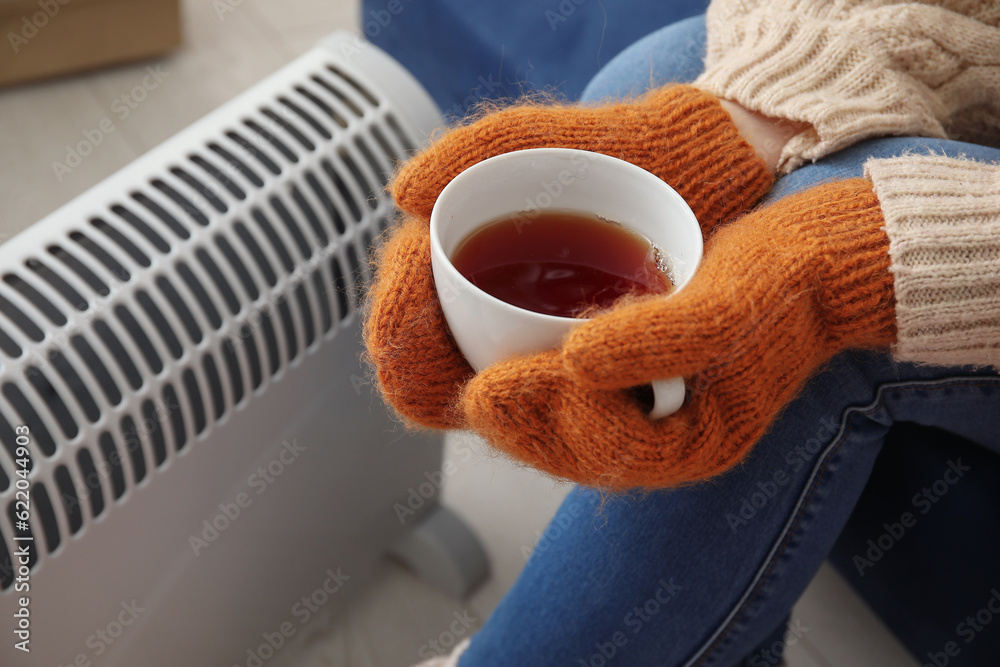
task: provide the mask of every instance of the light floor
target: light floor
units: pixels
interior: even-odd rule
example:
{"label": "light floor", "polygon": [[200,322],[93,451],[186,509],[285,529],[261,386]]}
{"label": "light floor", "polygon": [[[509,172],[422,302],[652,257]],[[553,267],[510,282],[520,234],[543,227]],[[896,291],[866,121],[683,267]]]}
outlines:
{"label": "light floor", "polygon": [[[120,122],[81,166],[59,180],[52,168],[53,161],[63,161],[68,143],[73,145],[111,113],[113,100],[142,81],[148,62],[0,92],[0,241],[23,229],[308,49],[318,38],[336,29],[353,29],[358,15],[357,0],[229,0],[234,9],[221,17],[208,0],[185,0],[185,44],[179,52],[156,61],[167,76],[145,101]],[[514,580],[524,563],[523,548],[532,546],[568,487],[490,456],[480,442],[460,436],[450,439],[449,452],[469,445],[475,455],[456,457],[456,472],[445,483],[444,501],[466,519],[483,540],[493,564],[493,578],[469,600],[450,599],[388,559],[379,565],[379,576],[370,589],[349,607],[334,614],[298,645],[286,648],[270,664],[283,666],[404,667],[417,661],[421,647],[447,630],[456,613],[468,613],[482,623]],[[830,568],[823,568],[794,611],[793,618],[809,631],[788,649],[790,667],[914,667],[916,663]]]}

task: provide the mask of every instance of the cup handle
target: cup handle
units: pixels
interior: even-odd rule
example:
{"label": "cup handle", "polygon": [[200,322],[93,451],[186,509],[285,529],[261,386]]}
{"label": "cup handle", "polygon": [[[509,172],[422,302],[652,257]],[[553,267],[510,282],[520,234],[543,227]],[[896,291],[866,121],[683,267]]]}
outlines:
{"label": "cup handle", "polygon": [[684,381],[682,377],[656,380],[651,383],[654,396],[654,404],[649,414],[651,419],[658,420],[674,413],[683,405],[686,393]]}

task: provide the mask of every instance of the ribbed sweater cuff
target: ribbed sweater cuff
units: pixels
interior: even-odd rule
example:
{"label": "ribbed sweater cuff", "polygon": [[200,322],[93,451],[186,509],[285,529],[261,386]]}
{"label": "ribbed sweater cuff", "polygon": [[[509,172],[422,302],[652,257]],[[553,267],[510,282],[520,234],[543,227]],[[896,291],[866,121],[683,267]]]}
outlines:
{"label": "ribbed sweater cuff", "polygon": [[795,11],[795,2],[766,4],[739,17],[739,25],[715,25],[709,12],[709,30],[712,40],[704,72],[694,84],[722,99],[733,100],[745,107],[773,117],[808,123],[811,127],[787,142],[777,166],[782,174],[869,137],[891,135],[945,137],[945,131],[935,115],[935,99],[914,85],[910,76],[890,70],[878,56],[877,27],[888,18],[888,12],[901,10],[886,7],[851,19]]}
{"label": "ribbed sweater cuff", "polygon": [[913,156],[867,161],[864,174],[871,179],[885,218],[896,298],[897,342],[893,352],[899,359],[945,365],[988,365],[1000,368],[1000,166],[936,156]]}

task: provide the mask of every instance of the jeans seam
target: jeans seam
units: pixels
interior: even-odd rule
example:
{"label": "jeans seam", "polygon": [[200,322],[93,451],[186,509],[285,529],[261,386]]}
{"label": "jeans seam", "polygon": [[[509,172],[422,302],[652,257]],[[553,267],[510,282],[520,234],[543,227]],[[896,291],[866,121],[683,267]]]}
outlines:
{"label": "jeans seam", "polygon": [[884,383],[879,386],[873,399],[867,406],[851,406],[843,410],[838,431],[823,451],[798,499],[786,524],[743,595],[717,629],[683,666],[698,667],[705,664],[722,642],[732,636],[732,631],[742,619],[750,605],[759,599],[759,594],[802,520],[804,515],[833,456],[846,441],[851,429],[847,422],[853,414],[869,415],[883,407],[885,393],[898,390],[911,391],[928,388],[941,388],[951,385],[970,387],[1000,384],[1000,377],[949,377],[932,380],[917,380]]}

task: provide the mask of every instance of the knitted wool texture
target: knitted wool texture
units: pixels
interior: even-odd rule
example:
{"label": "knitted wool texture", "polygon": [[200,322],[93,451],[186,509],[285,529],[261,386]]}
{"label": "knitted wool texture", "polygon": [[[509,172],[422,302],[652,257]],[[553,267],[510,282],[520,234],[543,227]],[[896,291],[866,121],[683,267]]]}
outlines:
{"label": "knitted wool texture", "polygon": [[945,365],[990,365],[1000,369],[1000,165],[929,155],[868,161],[864,173],[872,180],[885,215],[895,287],[898,339],[893,351],[896,358]]}
{"label": "knitted wool texture", "polygon": [[472,371],[452,341],[437,297],[430,265],[429,215],[441,190],[461,171],[491,156],[518,150],[543,147],[570,147],[607,154],[637,164],[671,184],[688,202],[706,233],[720,222],[725,221],[757,202],[770,188],[773,178],[753,148],[740,135],[717,99],[691,86],[678,85],[656,90],[634,102],[594,107],[580,106],[524,105],[501,110],[472,124],[450,130],[404,166],[389,186],[397,204],[408,216],[376,257],[377,275],[371,290],[363,335],[382,395],[404,418],[424,426],[450,428],[465,426],[464,416],[455,407],[460,387],[471,377]]}
{"label": "knitted wool texture", "polygon": [[867,138],[888,135],[939,137],[1000,146],[1000,26],[1000,3],[982,0],[948,0],[893,2],[882,0],[851,0],[844,2],[817,2],[813,0],[713,0],[706,15],[708,40],[705,70],[695,83],[714,94],[770,116],[808,123],[810,127],[785,145],[778,169],[784,173]]}
{"label": "knitted wool texture", "polygon": [[[740,462],[809,377],[837,352],[848,348],[889,346],[895,339],[892,277],[883,217],[869,180],[857,179],[816,187],[754,212],[718,230],[709,243],[703,264],[689,286],[670,298],[644,298],[618,306],[573,330],[560,350],[511,360],[490,367],[469,383],[461,401],[471,426],[494,446],[518,460],[561,478],[611,489],[667,487],[711,477]],[[675,415],[653,422],[628,388],[670,376],[684,376],[692,396]]]}

